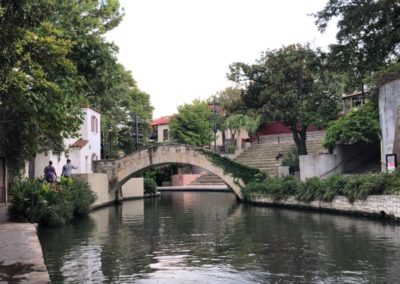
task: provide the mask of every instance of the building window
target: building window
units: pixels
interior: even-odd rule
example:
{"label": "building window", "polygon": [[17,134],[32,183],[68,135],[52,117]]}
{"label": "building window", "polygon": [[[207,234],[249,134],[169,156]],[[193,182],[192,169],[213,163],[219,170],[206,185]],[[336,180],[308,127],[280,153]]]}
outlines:
{"label": "building window", "polygon": [[167,141],[168,139],[168,129],[164,129],[163,132],[163,141]]}
{"label": "building window", "polygon": [[98,133],[98,120],[96,116],[92,116],[91,119],[91,131],[95,133]]}
{"label": "building window", "polygon": [[365,104],[365,96],[354,96],[356,97],[352,97],[352,108],[356,108],[361,106]]}

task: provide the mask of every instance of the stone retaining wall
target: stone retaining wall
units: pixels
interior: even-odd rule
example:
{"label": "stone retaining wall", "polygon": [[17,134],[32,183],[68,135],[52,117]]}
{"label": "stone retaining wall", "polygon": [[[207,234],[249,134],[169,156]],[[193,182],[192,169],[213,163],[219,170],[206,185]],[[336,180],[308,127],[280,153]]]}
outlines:
{"label": "stone retaining wall", "polygon": [[253,196],[247,200],[252,203],[270,205],[276,205],[292,207],[306,208],[328,210],[361,214],[366,214],[380,216],[387,216],[395,219],[400,220],[400,196],[394,195],[373,195],[364,200],[357,200],[352,203],[351,204],[345,196],[337,196],[331,202],[313,201],[308,203],[299,201],[292,197],[278,201],[273,199],[272,197],[264,196]]}

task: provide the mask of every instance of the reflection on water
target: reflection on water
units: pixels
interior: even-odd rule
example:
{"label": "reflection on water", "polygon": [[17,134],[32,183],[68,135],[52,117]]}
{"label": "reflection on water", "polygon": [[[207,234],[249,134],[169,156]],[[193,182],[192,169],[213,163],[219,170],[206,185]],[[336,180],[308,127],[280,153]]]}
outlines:
{"label": "reflection on water", "polygon": [[157,199],[129,201],[118,207],[110,207],[93,212],[89,218],[63,228],[40,229],[39,234],[47,266],[53,283],[188,283],[192,280],[196,283],[396,283],[400,275],[398,268],[400,264],[400,226],[357,218],[282,209],[254,207],[237,203],[234,195],[229,193],[191,192],[164,193]]}

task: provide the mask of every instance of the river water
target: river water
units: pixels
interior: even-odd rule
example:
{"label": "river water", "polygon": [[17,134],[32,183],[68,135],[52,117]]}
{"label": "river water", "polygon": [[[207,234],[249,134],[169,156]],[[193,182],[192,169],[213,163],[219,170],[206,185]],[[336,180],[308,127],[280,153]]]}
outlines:
{"label": "river water", "polygon": [[109,207],[95,211],[87,218],[61,228],[40,228],[39,236],[52,283],[265,283],[400,283],[400,225],[378,221],[345,216],[277,208],[257,207],[238,203],[232,193],[214,192],[163,192],[160,197],[153,199],[129,201],[118,207]]}

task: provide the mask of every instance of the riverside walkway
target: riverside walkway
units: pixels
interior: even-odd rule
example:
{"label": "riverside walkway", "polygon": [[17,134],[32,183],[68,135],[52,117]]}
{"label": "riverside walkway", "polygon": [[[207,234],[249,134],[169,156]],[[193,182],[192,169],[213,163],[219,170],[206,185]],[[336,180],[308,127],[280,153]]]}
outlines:
{"label": "riverside walkway", "polygon": [[0,283],[50,283],[50,279],[44,262],[41,246],[37,234],[37,228],[35,224],[25,223],[12,223],[7,221],[7,209],[5,205],[0,204]]}

